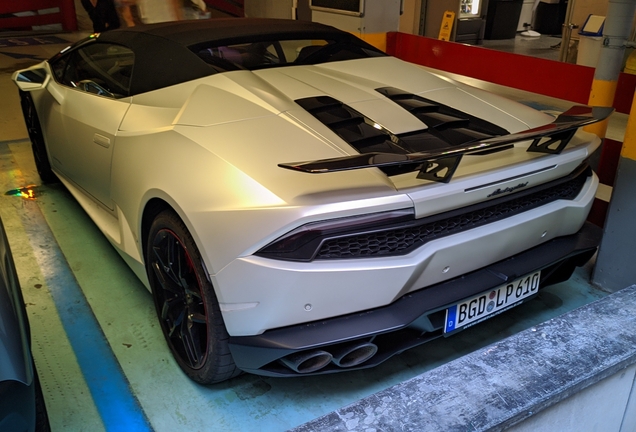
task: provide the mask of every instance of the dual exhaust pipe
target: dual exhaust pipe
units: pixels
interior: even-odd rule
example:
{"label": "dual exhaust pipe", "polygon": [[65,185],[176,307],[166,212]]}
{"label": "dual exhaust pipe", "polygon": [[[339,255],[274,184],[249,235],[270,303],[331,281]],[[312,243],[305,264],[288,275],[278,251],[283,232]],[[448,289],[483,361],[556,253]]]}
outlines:
{"label": "dual exhaust pipe", "polygon": [[352,344],[341,346],[334,349],[330,352],[320,349],[305,351],[291,354],[279,360],[286,366],[293,371],[302,374],[313,373],[325,367],[332,362],[338,367],[345,368],[353,367],[361,364],[368,360],[376,354],[378,350],[377,346],[370,342],[358,342]]}

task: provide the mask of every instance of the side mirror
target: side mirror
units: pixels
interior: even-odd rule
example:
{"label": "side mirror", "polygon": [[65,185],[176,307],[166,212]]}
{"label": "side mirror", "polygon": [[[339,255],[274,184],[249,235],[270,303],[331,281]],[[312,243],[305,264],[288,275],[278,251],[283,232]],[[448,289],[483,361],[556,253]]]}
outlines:
{"label": "side mirror", "polygon": [[33,69],[26,69],[17,71],[13,74],[12,79],[21,90],[26,91],[30,91],[44,88],[48,82],[49,76],[45,68],[35,68]]}

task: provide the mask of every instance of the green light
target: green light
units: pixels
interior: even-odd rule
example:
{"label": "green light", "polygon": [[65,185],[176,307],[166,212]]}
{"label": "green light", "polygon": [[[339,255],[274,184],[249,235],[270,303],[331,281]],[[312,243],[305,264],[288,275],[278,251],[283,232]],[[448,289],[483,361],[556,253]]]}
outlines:
{"label": "green light", "polygon": [[10,196],[14,196],[23,198],[29,200],[35,200],[39,194],[37,189],[39,188],[34,185],[30,185],[22,188],[13,189],[6,192],[5,195]]}

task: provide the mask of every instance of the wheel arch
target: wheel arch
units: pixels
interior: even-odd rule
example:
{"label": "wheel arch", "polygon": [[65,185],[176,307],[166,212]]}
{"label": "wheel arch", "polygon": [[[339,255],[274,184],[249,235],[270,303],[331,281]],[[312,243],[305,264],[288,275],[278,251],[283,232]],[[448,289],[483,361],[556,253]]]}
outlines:
{"label": "wheel arch", "polygon": [[26,126],[37,171],[43,183],[55,183],[59,182],[58,177],[53,172],[50,159],[46,135],[43,129],[36,103],[32,95],[33,92],[29,92],[19,89],[19,93],[20,105],[23,119]]}
{"label": "wheel arch", "polygon": [[169,210],[175,213],[185,225],[195,244],[202,259],[202,264],[206,272],[207,279],[211,282],[210,277],[210,270],[206,255],[206,250],[203,246],[199,237],[193,228],[191,223],[184,213],[177,205],[172,204],[164,198],[155,196],[147,201],[143,209],[141,219],[140,234],[142,258],[145,266],[146,256],[146,247],[151,226],[155,218],[163,211]]}
{"label": "wheel arch", "polygon": [[143,210],[141,221],[141,242],[142,256],[145,262],[146,258],[145,255],[145,251],[148,239],[150,228],[154,219],[164,210],[171,210],[178,214],[178,212],[167,202],[160,198],[151,198],[146,204]]}

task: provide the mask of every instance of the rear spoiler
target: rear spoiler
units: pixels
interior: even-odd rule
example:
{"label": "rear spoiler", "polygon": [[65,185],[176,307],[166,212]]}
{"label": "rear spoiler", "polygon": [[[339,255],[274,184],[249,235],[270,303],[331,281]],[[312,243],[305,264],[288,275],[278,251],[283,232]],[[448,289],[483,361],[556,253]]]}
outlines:
{"label": "rear spoiler", "polygon": [[282,168],[313,174],[377,167],[378,168],[399,167],[405,172],[419,170],[418,178],[440,182],[449,182],[464,154],[484,153],[510,146],[515,143],[532,140],[527,152],[558,154],[565,148],[579,127],[602,121],[609,117],[614,109],[609,107],[574,106],[558,116],[552,123],[517,133],[493,137],[463,145],[430,151],[402,154],[376,152],[312,161],[277,164]]}

